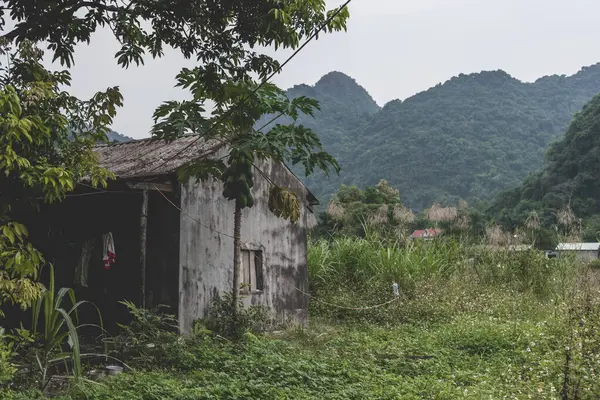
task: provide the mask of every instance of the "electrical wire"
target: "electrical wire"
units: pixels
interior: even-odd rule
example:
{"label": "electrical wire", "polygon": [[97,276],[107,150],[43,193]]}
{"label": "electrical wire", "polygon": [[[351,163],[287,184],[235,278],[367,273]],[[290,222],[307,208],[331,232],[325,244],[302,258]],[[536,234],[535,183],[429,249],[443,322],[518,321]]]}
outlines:
{"label": "electrical wire", "polygon": [[[315,38],[343,9],[349,5],[352,0],[347,0],[344,4],[339,7],[335,12],[330,15],[327,19],[295,52],[282,64],[258,85],[250,94],[251,96],[259,90],[277,74],[281,72],[281,70]],[[170,157],[149,171],[149,173],[163,166],[180,155],[189,148],[206,135],[205,133],[204,135],[200,135],[186,146],[174,155]],[[250,96],[246,96],[239,103],[233,106],[207,130],[207,133],[212,131],[216,126],[235,111],[236,107],[240,107],[243,106]]]}
{"label": "electrical wire", "polygon": [[189,218],[193,221],[209,230],[218,234],[224,236],[235,239],[235,236],[224,233],[216,230],[193,217],[184,211],[172,201],[155,185],[153,185],[155,190],[176,209]]}
{"label": "electrical wire", "polygon": [[[398,296],[386,302],[370,306],[356,307],[351,307],[337,304],[321,300],[297,287],[291,283],[284,277],[272,270],[270,271],[278,277],[282,279],[283,283],[289,286],[300,293],[317,302],[322,304],[341,309],[353,310],[355,311],[368,310],[382,307],[399,300]],[[236,239],[234,236],[218,231],[207,225],[201,222],[184,211],[174,203],[155,185],[153,185],[155,190],[156,190],[174,207],[193,221],[217,234]]]}

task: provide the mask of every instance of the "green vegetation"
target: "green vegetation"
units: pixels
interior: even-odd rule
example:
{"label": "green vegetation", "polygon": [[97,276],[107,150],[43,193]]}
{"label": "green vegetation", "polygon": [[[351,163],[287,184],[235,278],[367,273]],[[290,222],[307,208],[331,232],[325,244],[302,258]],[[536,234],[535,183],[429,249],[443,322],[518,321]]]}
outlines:
{"label": "green vegetation", "polygon": [[[339,160],[345,160],[344,164],[356,154],[356,137],[352,134],[358,127],[365,126],[369,119],[378,112],[380,108],[365,89],[357,84],[355,80],[340,72],[334,71],[323,76],[314,86],[304,85],[297,85],[287,90],[286,94],[291,98],[304,96],[319,101],[320,110],[314,112],[314,117],[303,115],[298,116],[297,123],[314,131],[318,134],[325,149]],[[308,178],[301,168],[292,168],[294,172],[303,177],[306,184],[323,202],[328,201],[333,195],[341,180],[337,177],[328,177],[324,174],[318,172]],[[276,115],[269,115],[262,118],[256,126],[260,127],[270,122]],[[273,123],[289,124],[292,120],[288,118],[279,118]],[[342,169],[347,170],[346,164]]]}
{"label": "green vegetation", "polygon": [[596,96],[575,116],[564,137],[552,144],[547,153],[544,168],[531,175],[517,188],[503,192],[492,205],[490,213],[505,226],[509,226],[520,223],[535,213],[543,225],[548,227],[566,220],[576,223],[581,217],[584,229],[582,233],[585,240],[594,241],[599,239],[600,197],[600,175],[597,167],[600,161],[600,96]]}
{"label": "green vegetation", "polygon": [[[82,377],[81,351],[79,341],[79,335],[78,308],[89,302],[81,301],[77,302],[74,290],[69,288],[62,288],[55,292],[54,267],[50,265],[50,281],[48,289],[43,289],[33,308],[33,320],[32,337],[37,339],[39,334],[41,347],[33,351],[33,358],[35,358],[35,364],[40,370],[40,386],[44,389],[48,382],[48,372],[50,367],[58,362],[71,361],[73,375],[77,378]],[[98,315],[100,336],[104,335],[100,311],[96,309]],[[63,304],[68,297],[71,303],[67,309],[63,308]],[[69,348],[68,352],[63,351],[65,347]]]}
{"label": "green vegetation", "polygon": [[[307,329],[289,327],[267,334],[244,333],[241,340],[230,341],[198,325],[190,337],[180,338],[174,328],[175,320],[156,311],[141,310],[127,303],[134,320],[115,340],[115,352],[134,370],[94,383],[85,381],[73,382],[58,399],[276,399],[340,399],[503,398],[594,399],[600,394],[600,386],[594,374],[598,367],[600,299],[597,294],[599,277],[597,270],[577,265],[568,258],[548,259],[536,251],[522,251],[476,246],[450,239],[418,244],[383,244],[381,236],[366,238],[340,238],[312,243],[309,250],[311,293],[311,326]],[[35,398],[37,394],[5,391],[2,398]],[[395,281],[400,284],[400,296],[396,301],[390,284]],[[229,307],[231,302],[226,300],[219,307]]]}
{"label": "green vegetation", "polygon": [[472,203],[476,200],[492,200],[499,191],[516,186],[530,173],[542,165],[546,146],[563,132],[574,114],[600,90],[600,64],[583,69],[573,76],[546,76],[533,83],[524,83],[499,70],[459,76],[403,101],[394,100],[379,110],[367,92],[350,78],[340,73],[329,73],[313,87],[302,85],[288,90],[289,95],[304,94],[319,99],[323,110],[315,119],[300,117],[298,123],[311,127],[319,134],[326,150],[336,157],[342,169],[340,176],[328,178],[318,175],[306,180],[312,191],[326,204],[341,184],[363,187],[375,185],[381,177],[386,177],[392,186],[399,189],[407,206],[413,209],[423,209],[435,202],[456,204],[460,198]]}
{"label": "green vegetation", "polygon": [[[105,92],[99,92],[91,100],[83,101],[72,97],[62,89],[70,83],[69,71],[49,71],[41,64],[43,53],[34,45],[26,40],[14,46],[5,43],[0,45],[0,51],[7,56],[0,64],[0,192],[0,303],[0,317],[4,303],[17,305],[24,309],[30,307],[40,294],[41,286],[37,281],[39,269],[44,262],[43,256],[28,241],[28,229],[18,221],[24,216],[36,211],[38,205],[43,201],[51,203],[62,200],[68,192],[73,191],[77,182],[85,178],[94,186],[102,186],[113,175],[99,167],[92,150],[95,143],[106,138],[105,134],[115,114],[115,108],[121,104],[121,96],[117,90],[110,88]],[[75,137],[70,133],[73,127],[78,128]]]}
{"label": "green vegetation", "polygon": [[[68,69],[73,66],[75,49],[79,43],[89,43],[96,30],[107,25],[121,46],[114,56],[119,66],[143,65],[147,54],[155,58],[164,56],[163,45],[178,50],[187,58],[197,57],[198,67],[181,69],[176,78],[177,86],[190,91],[192,100],[164,101],[154,112],[153,137],[170,140],[197,133],[197,140],[215,140],[228,146],[228,160],[214,160],[206,165],[200,163],[186,166],[180,175],[181,179],[214,177],[223,181],[225,198],[235,201],[233,289],[232,304],[235,315],[238,307],[241,209],[253,206],[252,194],[254,163],[261,160],[299,164],[309,176],[315,168],[326,172],[338,169],[335,159],[324,151],[316,134],[311,130],[294,124],[278,125],[263,132],[252,128],[265,113],[279,113],[295,121],[299,113],[310,116],[319,103],[303,96],[290,100],[269,80],[280,68],[279,61],[255,50],[255,46],[297,49],[303,40],[313,39],[317,34],[345,30],[349,12],[347,6],[327,11],[325,0],[307,2],[271,1],[222,1],[217,5],[199,1],[190,2],[183,13],[164,12],[173,7],[169,0],[123,4],[110,0],[61,2],[32,7],[30,0],[5,0],[0,8],[0,17],[8,12],[15,25],[7,29],[5,18],[0,18],[2,54],[8,54],[7,63],[3,62],[0,91],[0,232],[0,308],[6,301],[27,308],[39,299],[53,303],[38,281],[38,271],[44,260],[41,254],[26,242],[27,229],[15,221],[15,216],[34,212],[41,197],[47,202],[60,201],[82,181],[89,181],[93,186],[106,185],[112,174],[100,168],[91,148],[98,142],[118,137],[108,129],[123,99],[117,87],[96,93],[90,101],[81,101],[61,89],[71,83],[68,70],[57,72],[47,70],[41,63],[43,54],[35,45],[44,41],[52,56]],[[75,351],[78,346],[72,332],[69,314],[57,305],[53,311],[62,314],[69,328],[68,332],[59,332],[62,326],[57,315],[47,316],[54,305],[45,304],[47,328],[44,347],[48,353],[57,348],[68,335],[73,354],[75,376],[79,377],[80,367]],[[269,200],[270,209],[278,216],[296,222],[299,217],[298,199],[289,188],[274,187]],[[206,102],[213,106],[209,116],[205,112]],[[46,370],[46,360],[39,364]]]}
{"label": "green vegetation", "polygon": [[328,237],[337,234],[359,236],[363,236],[372,229],[384,233],[398,232],[411,226],[415,219],[411,211],[402,205],[399,192],[388,185],[387,181],[381,180],[376,186],[367,187],[364,191],[355,186],[347,186],[343,185],[333,197],[326,211],[320,214],[320,223],[316,235]]}

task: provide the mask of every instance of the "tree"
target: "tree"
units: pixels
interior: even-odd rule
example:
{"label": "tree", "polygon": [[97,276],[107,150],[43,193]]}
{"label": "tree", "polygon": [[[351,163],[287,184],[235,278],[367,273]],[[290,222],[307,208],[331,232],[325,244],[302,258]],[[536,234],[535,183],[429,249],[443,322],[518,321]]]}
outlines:
{"label": "tree", "polygon": [[[345,29],[349,14],[347,7],[326,11],[325,0],[175,0],[132,0],[128,2],[113,0],[57,0],[51,1],[3,0],[2,15],[8,10],[16,25],[2,36],[9,41],[46,41],[54,59],[69,67],[73,65],[76,43],[90,42],[91,34],[101,27],[108,26],[122,45],[116,54],[117,62],[124,67],[143,64],[145,54],[161,58],[165,46],[180,50],[186,58],[195,57],[199,65],[193,68],[183,68],[177,77],[178,86],[189,89],[193,99],[179,102],[169,101],[158,107],[154,115],[155,125],[152,131],[153,137],[172,140],[190,133],[198,133],[203,140],[215,139],[223,141],[230,148],[227,163],[206,162],[184,168],[181,178],[219,176],[224,184],[224,196],[235,202],[235,226],[233,299],[236,310],[239,277],[241,209],[252,206],[253,162],[257,158],[303,164],[308,175],[315,167],[327,171],[338,168],[333,157],[322,151],[320,142],[314,132],[301,126],[277,125],[266,133],[253,131],[253,127],[263,114],[271,113],[296,119],[299,112],[311,115],[317,104],[306,97],[290,101],[273,85],[265,84],[269,77],[280,69],[279,61],[255,50],[256,46],[297,49],[301,40],[318,34],[323,28],[330,32]],[[283,188],[273,187],[269,206],[277,215],[294,221],[298,220],[298,203],[292,192]],[[214,104],[209,116],[205,116],[207,103]],[[0,23],[2,30],[6,26],[3,18]],[[255,76],[263,83],[257,84]]]}
{"label": "tree", "polygon": [[[322,150],[321,142],[315,132],[300,125],[291,124],[285,125],[277,124],[271,129],[265,132],[253,129],[261,115],[277,113],[296,120],[300,113],[311,115],[318,106],[316,101],[304,97],[288,100],[282,90],[271,84],[256,85],[252,82],[231,85],[230,89],[222,95],[231,96],[227,101],[233,108],[241,100],[244,105],[236,109],[228,108],[214,114],[207,130],[198,137],[207,140],[217,140],[227,145],[229,150],[226,160],[202,159],[184,166],[179,173],[179,178],[183,180],[193,178],[200,179],[215,178],[223,183],[223,197],[235,202],[234,223],[234,256],[233,293],[232,297],[234,316],[238,314],[241,258],[241,211],[254,205],[252,189],[254,182],[254,171],[260,173],[264,179],[271,179],[255,164],[257,160],[301,164],[308,176],[317,168],[327,173],[332,169],[338,172],[339,168],[334,158]],[[269,198],[269,209],[276,215],[296,223],[300,216],[300,206],[296,195],[290,189],[280,187],[272,182]],[[160,138],[164,133],[161,129],[184,124],[205,125],[209,122],[199,113],[183,116],[177,113],[178,108],[169,102],[155,112],[156,125],[153,133]],[[224,119],[222,113],[230,114],[226,123],[215,129]]]}
{"label": "tree", "polygon": [[402,205],[399,192],[382,179],[376,186],[367,187],[363,190],[354,185],[350,186],[342,185],[329,204],[328,210],[320,216],[319,232],[330,235],[334,233],[361,236],[365,235],[367,227],[386,232],[393,230],[395,234],[412,226],[415,217],[411,210]]}
{"label": "tree", "polygon": [[[205,87],[223,87],[225,81],[235,80],[244,81],[254,74],[263,78],[279,67],[279,63],[274,59],[256,51],[255,47],[297,48],[301,40],[312,35],[325,24],[328,31],[345,29],[349,11],[345,8],[329,21],[335,10],[327,11],[325,0],[151,0],[0,0],[2,16],[9,10],[9,15],[16,23],[14,28],[4,33],[2,37],[9,41],[31,40],[35,42],[46,41],[54,59],[69,67],[74,63],[73,54],[78,43],[90,43],[92,34],[100,28],[109,27],[122,46],[115,56],[119,64],[127,68],[132,63],[143,64],[146,54],[161,58],[165,47],[177,49],[187,58],[195,57],[200,66],[189,77]],[[0,28],[4,31],[6,24],[2,17]]]}
{"label": "tree", "polygon": [[99,167],[91,149],[96,141],[104,139],[115,112],[115,108],[121,104],[121,97],[117,89],[111,88],[87,101],[78,100],[58,87],[69,84],[70,77],[67,71],[50,72],[41,65],[42,52],[28,41],[23,41],[15,49],[7,45],[0,46],[0,51],[8,57],[9,62],[0,62],[0,216],[0,308],[7,300],[24,308],[31,306],[39,294],[41,286],[35,282],[43,257],[27,240],[27,228],[18,221],[18,216],[31,212],[41,200],[48,202],[60,201],[82,178],[87,177],[92,185],[105,185],[111,174]]}
{"label": "tree", "polygon": [[[599,184],[600,174],[597,167],[600,161],[600,95],[596,95],[574,117],[564,136],[549,146],[546,155],[545,166],[531,175],[515,188],[501,193],[487,211],[506,226],[519,224],[526,220],[527,216],[534,211],[538,212],[541,227],[548,229],[557,227],[560,234],[569,237],[573,240],[581,236],[582,222],[589,219],[600,212],[600,204],[597,200],[600,196]],[[594,236],[589,230],[586,237]],[[592,220],[586,225],[593,225]]]}

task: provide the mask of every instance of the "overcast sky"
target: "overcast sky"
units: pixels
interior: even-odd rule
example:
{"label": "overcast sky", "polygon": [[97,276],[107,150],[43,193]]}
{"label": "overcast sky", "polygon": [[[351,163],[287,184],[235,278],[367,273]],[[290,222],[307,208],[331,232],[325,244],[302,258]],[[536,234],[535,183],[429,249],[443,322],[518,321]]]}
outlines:
{"label": "overcast sky", "polygon": [[[299,83],[313,84],[323,75],[333,70],[341,71],[353,77],[382,105],[393,99],[404,99],[448,79],[457,74],[502,69],[518,79],[531,81],[548,74],[573,74],[582,67],[600,62],[600,0],[353,0],[350,7],[351,15],[347,32],[321,36],[320,40],[311,42],[273,81],[285,89]],[[124,70],[117,66],[113,56],[119,46],[109,32],[98,32],[89,46],[80,46],[76,53],[76,65],[72,73],[74,94],[84,98],[109,86],[119,86],[126,100],[113,126],[119,133],[136,138],[149,137],[152,111],[164,100],[183,98],[183,93],[173,88],[175,75],[187,61],[174,52],[159,60],[148,60],[145,66]],[[283,61],[291,52],[285,52],[270,53]],[[341,4],[342,0],[330,0],[331,7]]]}

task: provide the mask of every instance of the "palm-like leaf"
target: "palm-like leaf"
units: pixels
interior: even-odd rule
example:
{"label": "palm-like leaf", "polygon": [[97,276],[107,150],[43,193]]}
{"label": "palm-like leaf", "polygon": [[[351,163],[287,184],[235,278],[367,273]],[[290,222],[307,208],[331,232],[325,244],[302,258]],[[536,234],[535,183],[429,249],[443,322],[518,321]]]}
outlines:
{"label": "palm-like leaf", "polygon": [[[43,289],[40,297],[33,308],[33,333],[38,334],[40,322],[43,318],[44,326],[42,334],[43,352],[35,357],[42,374],[42,386],[45,386],[48,367],[56,360],[72,360],[73,366],[73,375],[77,378],[82,376],[81,356],[79,338],[77,330],[79,327],[78,308],[84,304],[92,304],[96,309],[99,321],[99,328],[104,332],[102,319],[100,311],[94,304],[87,301],[81,301],[77,302],[74,290],[70,288],[61,288],[55,293],[54,267],[50,264],[50,279],[48,288]],[[63,309],[63,304],[68,297],[71,306]],[[69,347],[69,352],[62,353],[65,342]],[[53,357],[59,352],[58,358]]]}

